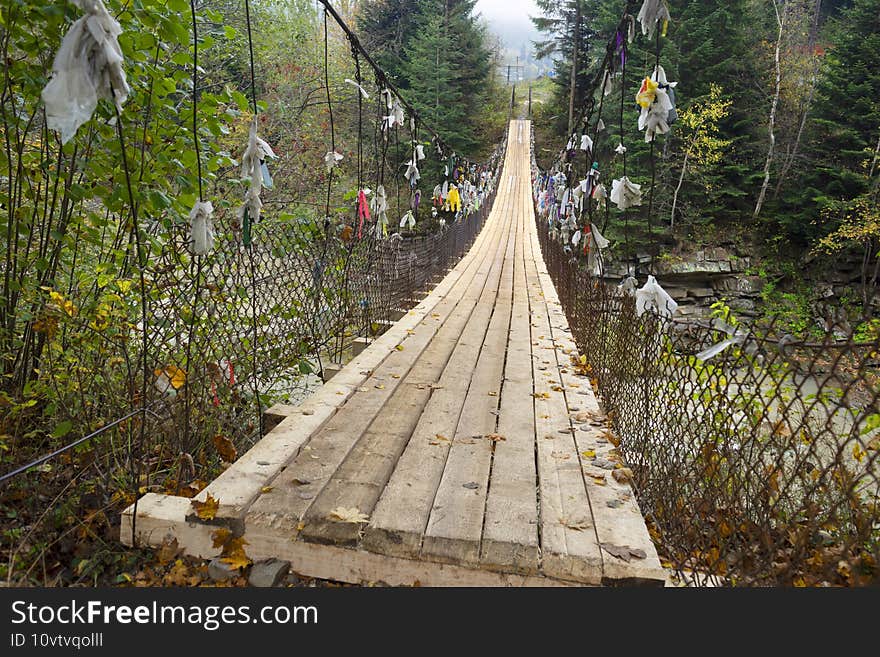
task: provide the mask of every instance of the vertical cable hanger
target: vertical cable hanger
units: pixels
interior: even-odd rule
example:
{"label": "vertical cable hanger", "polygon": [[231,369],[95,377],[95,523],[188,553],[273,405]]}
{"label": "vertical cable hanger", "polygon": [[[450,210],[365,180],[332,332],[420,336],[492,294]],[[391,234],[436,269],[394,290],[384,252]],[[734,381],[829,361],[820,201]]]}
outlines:
{"label": "vertical cable hanger", "polygon": [[[321,306],[322,290],[330,239],[331,220],[330,211],[334,166],[336,161],[327,160],[328,169],[323,224],[323,236],[324,240],[321,254],[314,267],[313,274],[313,296],[314,302],[313,327],[315,356],[321,371],[323,370],[318,334],[318,320],[321,315]],[[326,157],[331,158],[336,158],[336,138],[332,98],[329,80],[329,33],[328,10],[326,4],[323,14],[323,57],[324,79],[331,137],[331,148]]]}
{"label": "vertical cable hanger", "polygon": [[[648,240],[651,241],[653,236],[653,214],[656,180],[656,148],[655,150],[657,136],[656,132],[652,137],[650,149],[651,185],[650,191],[647,221],[648,229]],[[654,71],[652,75],[657,77],[659,83],[659,72],[661,48],[661,30],[658,24],[655,29],[656,33],[655,60]],[[655,249],[651,247],[650,274],[655,274],[654,264],[655,254]]]}
{"label": "vertical cable hanger", "polygon": [[[628,56],[627,40],[618,29],[618,35],[621,39],[621,85],[619,115],[620,142],[624,147],[625,135],[625,119],[624,115],[625,105],[625,99],[627,84],[626,76]],[[623,209],[624,223],[624,233],[626,248],[629,249],[629,235],[628,208]],[[625,180],[627,177],[627,156],[625,147],[622,154],[622,175]]]}
{"label": "vertical cable hanger", "polygon": [[199,54],[198,45],[199,38],[195,0],[190,0],[193,41],[192,82],[192,136],[196,156],[198,200],[190,216],[192,232],[192,246],[195,256],[195,277],[193,283],[192,310],[188,328],[188,336],[185,351],[185,368],[187,379],[184,389],[184,415],[183,438],[180,452],[190,452],[189,442],[191,429],[192,384],[194,372],[192,360],[192,349],[198,314],[197,309],[201,293],[201,278],[203,263],[203,257],[213,246],[212,229],[210,225],[212,208],[210,203],[206,203],[204,197],[202,174],[201,153],[198,129]]}
{"label": "vertical cable hanger", "polygon": [[[140,292],[141,332],[142,351],[140,360],[141,376],[140,400],[142,407],[136,410],[141,416],[138,434],[137,451],[133,450],[130,441],[128,447],[129,455],[129,475],[132,480],[134,499],[131,520],[131,546],[138,547],[137,525],[140,483],[142,470],[142,456],[144,452],[146,433],[147,392],[150,388],[149,381],[150,372],[149,361],[149,301],[146,289],[146,276],[147,258],[140,227],[138,207],[135,201],[121,114],[118,106],[114,104],[117,134],[120,145],[123,168],[131,213],[131,224],[137,256]],[[131,398],[135,399],[134,383],[132,383]]]}
{"label": "vertical cable hanger", "polygon": [[[323,35],[323,50],[324,76],[331,140],[331,152],[336,153],[336,138],[332,99],[329,81],[329,36],[328,13],[325,9],[323,19],[324,28]],[[327,237],[330,229],[330,210],[333,175],[334,168],[330,168],[328,175],[327,184],[326,204],[324,222],[325,239]]]}
{"label": "vertical cable hanger", "polygon": [[[253,247],[252,224],[258,217],[250,217],[246,208],[244,215],[243,226],[243,239],[248,255],[251,280],[251,328],[252,388],[256,407],[257,419],[258,439],[263,437],[265,428],[258,382],[259,363],[258,350],[259,338],[257,304],[257,270]],[[252,24],[250,8],[250,0],[244,0],[249,54],[249,66],[251,93],[251,99],[254,116],[253,120],[256,125],[259,111],[255,77],[255,62],[253,44]]]}

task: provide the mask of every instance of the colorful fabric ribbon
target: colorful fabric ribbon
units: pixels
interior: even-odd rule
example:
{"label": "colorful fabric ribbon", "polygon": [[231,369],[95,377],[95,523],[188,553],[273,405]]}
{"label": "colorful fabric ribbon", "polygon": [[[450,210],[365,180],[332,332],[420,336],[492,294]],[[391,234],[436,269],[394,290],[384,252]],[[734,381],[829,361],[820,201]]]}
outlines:
{"label": "colorful fabric ribbon", "polygon": [[365,189],[358,190],[357,201],[357,214],[359,222],[358,229],[358,239],[362,239],[363,235],[363,228],[365,221],[370,221],[371,219],[370,211]]}

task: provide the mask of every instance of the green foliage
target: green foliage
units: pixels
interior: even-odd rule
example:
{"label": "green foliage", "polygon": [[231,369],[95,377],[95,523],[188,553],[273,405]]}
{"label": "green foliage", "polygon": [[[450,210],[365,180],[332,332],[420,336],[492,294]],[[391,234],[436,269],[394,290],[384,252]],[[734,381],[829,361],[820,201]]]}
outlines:
{"label": "green foliage", "polygon": [[475,0],[471,0],[402,2],[398,0],[376,0],[363,3],[359,11],[357,25],[367,47],[390,74],[391,78],[413,104],[420,115],[436,129],[444,139],[459,152],[471,157],[479,157],[495,146],[506,125],[506,115],[499,111],[501,107],[507,108],[505,94],[496,84],[492,73],[493,57],[487,32],[474,15]]}

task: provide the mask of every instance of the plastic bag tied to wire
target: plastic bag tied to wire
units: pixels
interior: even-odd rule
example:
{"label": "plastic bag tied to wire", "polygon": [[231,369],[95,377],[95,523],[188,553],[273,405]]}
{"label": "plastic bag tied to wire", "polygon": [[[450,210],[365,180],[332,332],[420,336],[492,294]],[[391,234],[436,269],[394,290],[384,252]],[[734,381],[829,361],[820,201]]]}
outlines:
{"label": "plastic bag tied to wire", "polygon": [[382,184],[377,187],[376,193],[371,202],[370,206],[376,219],[376,237],[380,239],[388,236],[388,219],[387,215],[388,205],[386,190]]}
{"label": "plastic bag tied to wire", "polygon": [[647,281],[644,286],[636,291],[636,309],[638,316],[642,316],[647,312],[651,312],[663,318],[671,318],[679,306],[672,298],[657,282],[654,276],[649,275]]}
{"label": "plastic bag tied to wire", "polygon": [[639,130],[645,130],[645,142],[650,143],[655,139],[657,134],[665,134],[669,132],[670,126],[677,118],[674,101],[674,88],[678,82],[668,82],[664,68],[658,65],[651,76],[644,79],[635,99],[641,109],[638,124]]}
{"label": "plastic bag tied to wire", "polygon": [[249,181],[249,186],[245,196],[245,200],[238,212],[238,218],[242,225],[248,220],[255,222],[259,221],[262,204],[260,195],[262,188],[271,186],[271,180],[268,176],[268,170],[265,164],[266,158],[275,158],[276,156],[269,144],[259,137],[257,133],[257,118],[255,115],[250,126],[248,144],[241,158],[241,178]]}
{"label": "plastic bag tied to wire", "polygon": [[637,17],[637,20],[641,25],[642,34],[647,36],[653,39],[658,21],[662,23],[661,34],[665,36],[668,28],[668,24],[671,18],[669,10],[665,0],[645,0]]}
{"label": "plastic bag tied to wire", "polygon": [[91,119],[99,99],[112,100],[120,112],[130,91],[123,68],[123,55],[117,39],[122,32],[120,25],[109,13],[101,0],[70,0],[78,7],[88,13],[73,23],[64,38],[54,60],[51,79],[43,90],[41,96],[46,108],[47,127],[60,133],[62,143],[67,143],[75,134],[79,127]]}
{"label": "plastic bag tied to wire", "polygon": [[615,179],[612,184],[612,190],[610,196],[610,200],[617,205],[620,210],[624,210],[641,205],[642,197],[641,185],[632,182],[625,176],[619,179]]}
{"label": "plastic bag tied to wire", "polygon": [[197,201],[194,206],[189,215],[191,236],[191,244],[192,252],[196,255],[207,255],[214,247],[214,235],[212,218],[213,214],[213,207],[211,201],[205,202]]}

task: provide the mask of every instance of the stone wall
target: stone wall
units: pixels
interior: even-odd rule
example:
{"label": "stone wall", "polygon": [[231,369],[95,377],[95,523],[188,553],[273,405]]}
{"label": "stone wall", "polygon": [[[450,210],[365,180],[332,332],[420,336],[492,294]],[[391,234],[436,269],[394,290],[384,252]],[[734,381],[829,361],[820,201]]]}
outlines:
{"label": "stone wall", "polygon": [[[765,283],[762,278],[747,274],[752,259],[732,253],[725,248],[716,247],[697,251],[685,257],[667,256],[655,258],[654,269],[657,280],[679,305],[679,314],[686,317],[702,317],[711,314],[711,305],[724,298],[738,316],[746,318],[756,316],[757,301]],[[633,268],[636,263],[626,263],[611,261],[606,263],[605,278],[610,282],[621,281]],[[650,271],[650,255],[639,255],[635,274],[642,283]]]}
{"label": "stone wall", "polygon": [[[666,255],[655,259],[654,272],[658,281],[678,303],[680,315],[686,317],[709,317],[713,303],[724,299],[738,317],[747,320],[757,316],[761,299],[761,293],[767,281],[751,273],[753,258],[728,248],[716,247],[699,250],[682,256]],[[812,301],[818,324],[831,308],[840,311],[844,297],[861,299],[861,262],[857,253],[830,260],[810,260],[803,262],[803,276],[813,287]],[[605,263],[605,279],[612,284],[620,281],[633,271],[642,284],[651,270],[651,257],[642,253],[637,259],[629,262],[610,260]],[[874,299],[875,312],[880,314],[880,293]],[[785,290],[789,281],[777,279],[781,290]]]}

